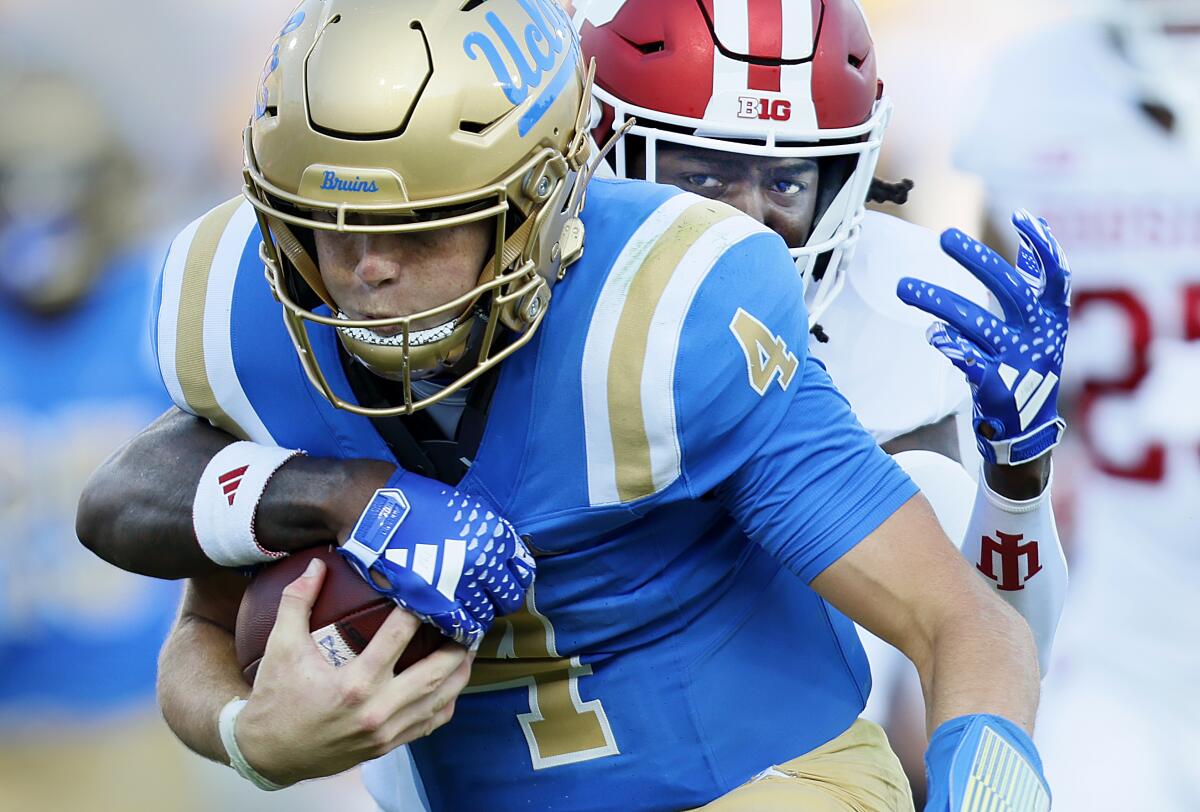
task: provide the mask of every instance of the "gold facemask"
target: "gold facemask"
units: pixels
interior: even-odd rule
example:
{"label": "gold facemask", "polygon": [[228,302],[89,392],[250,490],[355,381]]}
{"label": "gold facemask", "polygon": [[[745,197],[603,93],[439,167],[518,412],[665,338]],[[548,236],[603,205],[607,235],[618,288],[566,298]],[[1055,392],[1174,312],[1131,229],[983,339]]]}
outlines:
{"label": "gold facemask", "polygon": [[[413,413],[461,389],[529,341],[546,315],[553,285],[583,253],[583,228],[578,216],[586,188],[591,77],[585,78],[573,27],[554,0],[489,0],[483,3],[436,0],[306,0],[285,24],[264,69],[254,115],[245,133],[245,194],[257,212],[264,239],[260,253],[291,337],[310,381],[334,406],[373,417]],[[494,223],[493,252],[472,291],[432,309],[402,317],[357,322],[344,317],[331,297],[303,237],[309,231],[403,234],[445,229],[482,220]],[[337,330],[345,350],[378,375],[403,383],[404,402],[389,408],[366,408],[335,395],[313,351],[309,327]],[[435,395],[417,400],[411,381],[440,374],[447,385]],[[297,301],[301,282],[327,306],[329,313],[313,311]],[[440,324],[419,331],[414,324]]]}

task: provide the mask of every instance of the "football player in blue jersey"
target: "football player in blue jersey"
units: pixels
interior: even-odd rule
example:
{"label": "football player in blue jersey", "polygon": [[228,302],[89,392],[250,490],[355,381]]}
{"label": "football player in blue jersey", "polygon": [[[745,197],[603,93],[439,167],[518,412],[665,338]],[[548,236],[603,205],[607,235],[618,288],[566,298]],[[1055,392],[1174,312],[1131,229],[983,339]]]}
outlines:
{"label": "football player in blue jersey", "polygon": [[[609,166],[619,177],[648,178],[735,206],[782,235],[806,283],[811,353],[822,362],[861,423],[919,484],[947,533],[996,592],[1026,618],[1035,634],[1044,675],[1066,596],[1067,570],[1051,506],[1049,461],[1065,427],[1056,407],[1068,321],[1066,261],[1045,224],[1022,212],[1015,222],[1023,240],[1020,273],[957,231],[946,234],[944,251],[935,233],[866,207],[867,199],[905,201],[913,183],[887,184],[873,177],[892,109],[876,72],[876,49],[863,12],[854,0],[721,3],[710,10],[692,0],[577,1],[573,18],[585,58],[596,58],[594,136],[602,144],[632,116],[637,121],[609,155]],[[918,687],[901,654],[865,635],[875,689],[864,716],[886,722],[889,736],[919,795],[923,784],[924,714],[884,706]],[[1005,303],[1008,337],[1000,344],[999,321],[974,302],[986,302],[987,286]],[[941,320],[931,330],[928,317],[905,301],[932,312]]]}
{"label": "football player in blue jersey", "polygon": [[[140,197],[132,157],[113,129],[109,114],[77,79],[47,66],[28,70],[0,70],[0,282],[0,538],[0,805],[6,809],[120,809],[164,807],[176,799],[187,767],[158,720],[153,700],[157,650],[169,631],[180,591],[177,585],[135,578],[99,563],[73,541],[73,505],[90,471],[169,403],[158,380],[144,331],[158,250],[139,244],[128,231],[128,217]],[[61,781],[62,764],[72,764],[72,782]]]}
{"label": "football player in blue jersey", "polygon": [[[913,484],[861,428],[808,349],[803,284],[781,238],[731,207],[654,183],[590,180],[587,124],[592,101],[570,20],[549,0],[390,4],[381,0],[307,0],[284,26],[269,56],[246,139],[246,194],[198,219],[176,239],[165,263],[152,330],[162,377],[178,407],[98,471],[80,503],[79,534],[102,557],[142,573],[191,579],[180,621],[163,654],[159,681],[164,714],[183,742],[270,790],[369,760],[367,784],[384,810],[523,806],[539,809],[908,809],[912,804],[904,777],[879,728],[858,719],[871,681],[851,617],[905,651],[920,670],[935,731],[928,757],[938,812],[995,797],[1032,811],[1050,803],[1029,731],[1038,698],[1036,654],[1028,626],[984,586],[950,544]],[[307,619],[323,578],[320,564],[288,587],[254,687],[245,684],[231,650],[235,608],[246,581],[233,570],[331,540],[372,585],[402,605],[359,656],[334,669],[311,642]],[[397,677],[390,670],[420,616],[455,640]]]}

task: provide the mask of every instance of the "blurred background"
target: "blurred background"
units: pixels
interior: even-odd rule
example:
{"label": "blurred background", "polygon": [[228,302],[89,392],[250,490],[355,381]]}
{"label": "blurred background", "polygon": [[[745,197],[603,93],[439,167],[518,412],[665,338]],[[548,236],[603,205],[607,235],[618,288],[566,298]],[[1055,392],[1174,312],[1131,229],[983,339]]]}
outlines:
{"label": "blurred background", "polygon": [[[1200,710],[1190,688],[1199,678],[1196,573],[1200,516],[1200,148],[1200,0],[862,0],[875,33],[881,74],[896,107],[879,174],[917,182],[910,203],[889,211],[936,230],[955,225],[1007,247],[1007,213],[1020,204],[1050,220],[1073,262],[1076,292],[1066,384],[1072,404],[1069,447],[1056,454],[1055,488],[1060,523],[1072,562],[1071,592],[1045,694],[1038,735],[1059,810],[1200,809]],[[103,458],[165,408],[143,327],[151,287],[167,242],[182,225],[240,191],[241,134],[268,47],[293,4],[290,0],[86,3],[73,0],[0,2],[0,810],[298,810],[371,808],[352,774],[271,795],[258,792],[230,771],[185,753],[159,719],[153,696],[154,656],[175,610],[177,587],[121,574],[92,558],[74,539],[74,507],[84,479]],[[1105,777],[1121,774],[1123,783],[1153,787],[1165,801],[1113,807]]]}

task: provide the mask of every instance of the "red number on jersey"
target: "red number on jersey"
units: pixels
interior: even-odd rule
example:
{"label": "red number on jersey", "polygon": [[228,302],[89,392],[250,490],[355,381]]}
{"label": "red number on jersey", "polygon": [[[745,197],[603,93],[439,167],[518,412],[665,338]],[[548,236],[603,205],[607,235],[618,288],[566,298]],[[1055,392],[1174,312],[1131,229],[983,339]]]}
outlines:
{"label": "red number on jersey", "polygon": [[[1093,462],[1099,469],[1112,476],[1150,482],[1160,482],[1165,474],[1167,449],[1160,443],[1150,443],[1134,463],[1118,463],[1107,456],[1096,441],[1091,425],[1092,410],[1103,399],[1113,397],[1132,397],[1150,371],[1150,347],[1154,337],[1154,326],[1150,311],[1134,292],[1127,289],[1095,289],[1077,292],[1073,306],[1076,316],[1091,308],[1107,307],[1119,311],[1128,325],[1132,351],[1132,365],[1127,375],[1110,379],[1090,378],[1084,384],[1080,408],[1081,436]],[[1200,285],[1191,285],[1183,289],[1183,336],[1188,341],[1200,340]]]}

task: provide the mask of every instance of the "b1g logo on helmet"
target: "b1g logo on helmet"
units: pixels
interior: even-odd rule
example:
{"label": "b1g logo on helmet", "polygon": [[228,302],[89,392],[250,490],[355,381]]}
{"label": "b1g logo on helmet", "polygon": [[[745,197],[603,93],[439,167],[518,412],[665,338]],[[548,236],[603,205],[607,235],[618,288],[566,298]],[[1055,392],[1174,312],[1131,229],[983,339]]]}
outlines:
{"label": "b1g logo on helmet", "polygon": [[741,96],[739,100],[738,118],[749,119],[780,121],[787,121],[791,119],[792,113],[792,107],[791,102],[785,99],[771,99]]}
{"label": "b1g logo on helmet", "polygon": [[[517,0],[531,21],[523,29],[524,49],[502,19],[492,10],[484,16],[493,32],[473,31],[462,41],[466,54],[473,62],[481,56],[486,58],[507,98],[514,105],[522,105],[533,89],[540,87],[547,72],[553,70],[560,54],[566,55],[545,88],[518,122],[518,132],[522,138],[540,121],[569,83],[578,55],[578,43],[572,26],[561,7],[553,0]],[[509,67],[501,53],[502,48],[514,68]]]}

